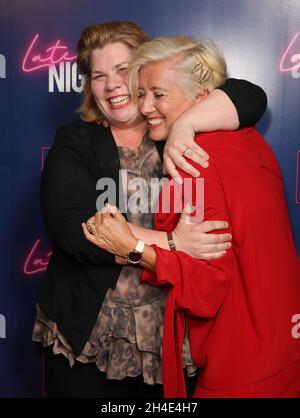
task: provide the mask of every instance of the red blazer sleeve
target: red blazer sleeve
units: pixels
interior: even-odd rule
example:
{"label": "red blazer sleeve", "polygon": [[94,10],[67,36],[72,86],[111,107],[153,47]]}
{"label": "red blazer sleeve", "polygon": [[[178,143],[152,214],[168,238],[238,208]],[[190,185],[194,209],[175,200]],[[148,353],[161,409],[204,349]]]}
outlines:
{"label": "red blazer sleeve", "polygon": [[[212,318],[217,315],[230,284],[233,259],[233,249],[228,250],[226,255],[217,260],[205,261],[193,258],[182,252],[165,250],[153,245],[156,255],[156,273],[144,270],[141,280],[150,284],[158,286],[169,286],[169,292],[166,306],[163,341],[163,374],[165,397],[182,397],[186,396],[181,355],[181,350],[185,329],[184,315],[202,318]],[[204,181],[204,220],[226,220],[229,225],[228,231],[231,231],[230,220],[226,205],[226,201],[221,182],[216,168],[211,163],[208,169],[202,170]],[[195,183],[198,179],[193,179],[193,191],[197,190]],[[185,173],[181,172],[183,178],[188,177]],[[195,193],[192,198],[195,204]]]}

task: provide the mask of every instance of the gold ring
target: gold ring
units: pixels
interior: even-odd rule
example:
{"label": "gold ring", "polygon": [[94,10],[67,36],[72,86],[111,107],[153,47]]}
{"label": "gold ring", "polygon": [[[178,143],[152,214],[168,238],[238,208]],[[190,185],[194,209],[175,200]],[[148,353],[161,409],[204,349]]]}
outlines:
{"label": "gold ring", "polygon": [[88,231],[92,234],[92,224],[88,223],[87,223],[86,227]]}

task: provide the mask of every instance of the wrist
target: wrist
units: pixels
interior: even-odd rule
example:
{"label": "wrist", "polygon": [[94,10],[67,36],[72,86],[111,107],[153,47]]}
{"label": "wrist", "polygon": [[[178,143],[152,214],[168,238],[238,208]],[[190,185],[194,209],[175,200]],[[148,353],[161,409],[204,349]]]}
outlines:
{"label": "wrist", "polygon": [[173,128],[177,130],[183,130],[186,132],[190,131],[190,133],[194,135],[196,132],[195,127],[193,123],[193,113],[188,109],[179,116],[174,122],[172,126],[172,128]]}
{"label": "wrist", "polygon": [[134,250],[138,242],[138,239],[134,237],[134,238],[131,239],[127,241],[126,245],[125,245],[123,250],[122,248],[122,254],[117,254],[120,256],[126,258],[129,252]]}
{"label": "wrist", "polygon": [[143,254],[145,246],[145,245],[144,241],[140,240],[137,240],[137,242],[134,248],[130,248],[132,249],[127,253],[126,259],[127,263],[131,264],[132,265],[139,265],[141,262],[143,258]]}

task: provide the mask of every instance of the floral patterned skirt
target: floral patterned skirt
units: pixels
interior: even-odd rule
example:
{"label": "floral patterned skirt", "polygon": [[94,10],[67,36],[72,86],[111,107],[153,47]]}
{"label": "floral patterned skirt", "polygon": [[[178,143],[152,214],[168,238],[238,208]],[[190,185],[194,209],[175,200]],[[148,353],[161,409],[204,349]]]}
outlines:
{"label": "floral patterned skirt", "polygon": [[[63,354],[69,361],[71,368],[76,360],[85,363],[94,362],[100,371],[105,372],[107,378],[120,380],[128,376],[135,377],[142,374],[145,383],[153,385],[162,383],[161,352],[163,329],[163,323],[166,295],[143,306],[129,306],[117,304],[110,298],[110,291],[108,291],[91,334],[80,355],[76,357],[71,346],[58,329],[57,324],[48,318],[37,304],[37,314],[33,332],[33,341],[42,342],[44,347],[53,345],[53,354]],[[183,363],[187,370],[188,376],[195,375],[196,368],[191,358],[188,338],[185,338],[183,349]]]}

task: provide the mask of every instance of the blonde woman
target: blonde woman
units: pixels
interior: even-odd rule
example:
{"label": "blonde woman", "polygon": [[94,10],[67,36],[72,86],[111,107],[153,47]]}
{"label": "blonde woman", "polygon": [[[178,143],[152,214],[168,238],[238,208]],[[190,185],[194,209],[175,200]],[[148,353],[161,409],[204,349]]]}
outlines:
{"label": "blonde woman", "polygon": [[[235,131],[198,134],[194,140],[210,154],[210,166],[201,172],[205,189],[197,188],[199,179],[192,179],[194,195],[190,205],[195,205],[198,193],[204,193],[204,220],[223,219],[228,222],[227,232],[233,234],[233,244],[222,257],[208,261],[196,259],[174,247],[172,232],[178,223],[179,215],[175,210],[179,191],[184,197],[186,184],[169,187],[170,214],[162,211],[163,188],[160,199],[160,211],[155,217],[155,228],[169,232],[171,251],[155,245],[145,245],[140,255],[140,264],[147,268],[141,278],[141,282],[168,289],[165,315],[163,343],[163,376],[165,397],[186,397],[183,371],[182,348],[187,323],[192,358],[199,370],[194,397],[300,397],[300,344],[292,334],[293,319],[300,309],[300,266],[293,240],[284,194],[283,182],[279,166],[271,149],[253,127]],[[137,51],[131,63],[130,77],[133,96],[137,96],[141,111],[152,128],[149,136],[155,141],[166,138],[175,120],[195,103],[205,102],[216,88],[226,80],[225,59],[213,43],[180,37],[157,39],[142,45]],[[86,239],[98,246],[126,259],[138,242],[120,213],[109,207],[104,212],[96,215],[92,235],[83,224]],[[190,215],[190,222],[196,222],[197,206]],[[188,175],[181,171],[184,180],[191,180]]]}

